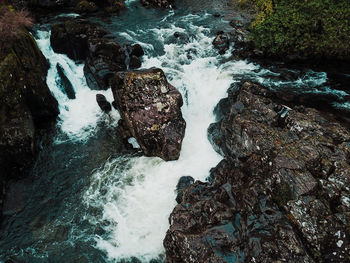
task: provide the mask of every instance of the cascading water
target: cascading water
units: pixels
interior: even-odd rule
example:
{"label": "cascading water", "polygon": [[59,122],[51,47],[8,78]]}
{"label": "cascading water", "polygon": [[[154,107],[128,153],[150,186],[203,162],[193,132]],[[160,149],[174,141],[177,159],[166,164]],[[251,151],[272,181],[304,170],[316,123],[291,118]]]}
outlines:
{"label": "cascading water", "polygon": [[[107,251],[110,259],[118,259],[136,256],[146,262],[159,256],[163,252],[162,241],[168,227],[168,217],[175,204],[175,195],[174,190],[180,177],[186,175],[190,175],[199,180],[204,180],[209,174],[209,170],[223,158],[215,152],[207,139],[207,129],[210,123],[215,121],[213,110],[218,101],[224,96],[232,81],[232,74],[243,74],[257,68],[253,65],[242,61],[238,62],[228,62],[218,67],[219,61],[211,47],[212,38],[208,37],[210,32],[208,28],[194,25],[193,21],[204,19],[208,14],[204,16],[189,15],[182,17],[180,21],[188,23],[187,29],[173,25],[159,29],[151,29],[153,36],[163,42],[173,36],[175,32],[183,32],[195,36],[184,43],[178,44],[171,43],[164,45],[165,54],[146,58],[143,63],[143,67],[148,68],[153,66],[160,67],[165,71],[170,82],[180,90],[185,99],[185,104],[182,109],[184,117],[187,123],[186,132],[182,147],[181,155],[178,161],[165,162],[157,158],[140,157],[129,160],[126,168],[121,168],[120,162],[125,162],[124,158],[111,160],[101,169],[96,171],[92,177],[92,184],[85,197],[87,205],[103,209],[103,215],[99,220],[109,222],[105,229],[109,233],[108,238],[98,238],[97,246]],[[131,35],[124,32],[122,36],[129,39],[138,39],[138,33]],[[149,45],[141,43],[147,50]]]}
{"label": "cascading water", "polygon": [[[38,31],[37,33],[37,42],[39,47],[45,56],[49,60],[50,66],[47,78],[47,83],[51,91],[59,103],[60,114],[59,119],[59,125],[63,132],[68,135],[71,139],[85,139],[93,133],[97,123],[103,117],[103,113],[98,106],[96,102],[96,94],[100,93],[106,96],[110,100],[114,99],[110,91],[94,91],[89,89],[86,83],[83,71],[84,64],[77,64],[65,55],[61,54],[56,54],[52,49],[50,45],[50,31]],[[61,65],[65,74],[70,81],[76,93],[76,99],[69,99],[64,92],[62,87],[58,85],[59,79],[56,66],[57,64]],[[118,113],[115,111],[108,115],[112,125],[116,125],[117,121],[119,117]]]}
{"label": "cascading water", "polygon": [[[219,56],[211,44],[217,29],[228,23],[205,12],[193,13],[186,7],[168,11],[147,10],[138,6],[138,1],[127,1],[129,10],[124,16],[111,18],[109,24],[94,18],[96,23],[102,23],[120,43],[140,43],[146,52],[142,64],[142,68],[159,67],[163,69],[170,83],[179,89],[184,99],[183,115],[187,123],[186,132],[179,160],[166,162],[158,158],[140,157],[129,152],[124,153],[114,132],[120,115],[115,110],[106,115],[99,109],[95,97],[98,92],[104,94],[109,101],[113,100],[111,91],[96,91],[88,89],[83,73],[83,64],[77,64],[64,55],[55,53],[50,46],[50,33],[46,31],[37,31],[37,43],[51,65],[47,79],[48,86],[60,104],[60,114],[54,141],[44,146],[33,172],[34,181],[28,182],[24,181],[12,187],[21,190],[21,195],[26,202],[22,209],[3,223],[0,247],[0,261],[12,258],[24,262],[125,262],[135,258],[144,263],[153,259],[164,260],[162,241],[168,227],[168,218],[175,204],[175,188],[180,176],[190,175],[199,180],[205,180],[211,168],[216,166],[222,157],[215,152],[207,139],[207,127],[216,120],[212,110],[233,82],[248,78],[268,86],[272,89],[291,89],[298,93],[313,93],[332,94],[341,99],[348,94],[343,91],[330,90],[327,86],[327,75],[322,72],[307,71],[303,77],[293,80],[280,80],[279,74],[245,61],[233,61],[224,56]],[[60,86],[56,66],[59,62],[76,93],[76,99],[69,99]],[[198,1],[198,6],[203,8],[203,1]],[[344,102],[336,102],[344,106]]]}

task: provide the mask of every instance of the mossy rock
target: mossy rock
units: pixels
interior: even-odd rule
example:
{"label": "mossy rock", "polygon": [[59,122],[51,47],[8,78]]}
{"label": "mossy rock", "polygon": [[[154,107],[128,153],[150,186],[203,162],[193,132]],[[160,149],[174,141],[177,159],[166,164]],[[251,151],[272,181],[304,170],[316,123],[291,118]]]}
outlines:
{"label": "mossy rock", "polygon": [[46,59],[41,52],[32,36],[26,29],[20,29],[16,39],[10,43],[0,63],[0,169],[2,172],[0,179],[13,178],[17,178],[25,173],[32,164],[34,160],[37,149],[35,145],[36,135],[36,129],[44,126],[48,123],[56,119],[58,112],[58,104],[55,98],[51,94],[46,82],[46,78],[48,67]]}

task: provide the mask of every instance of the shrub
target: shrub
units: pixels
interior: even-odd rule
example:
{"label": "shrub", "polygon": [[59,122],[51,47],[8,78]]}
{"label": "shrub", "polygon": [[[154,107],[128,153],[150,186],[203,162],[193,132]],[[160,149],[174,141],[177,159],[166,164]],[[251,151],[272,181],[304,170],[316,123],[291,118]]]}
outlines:
{"label": "shrub", "polygon": [[251,38],[255,46],[260,49],[266,54],[274,56],[295,55],[306,57],[345,59],[350,59],[350,0],[242,0],[238,0],[245,2],[249,1],[254,3],[257,13],[256,19],[251,25]]}
{"label": "shrub", "polygon": [[22,27],[31,27],[33,24],[33,20],[29,16],[28,12],[24,11],[16,11],[10,6],[2,6],[0,9],[0,58],[4,50],[9,43],[14,39],[15,39],[18,34],[18,30]]}

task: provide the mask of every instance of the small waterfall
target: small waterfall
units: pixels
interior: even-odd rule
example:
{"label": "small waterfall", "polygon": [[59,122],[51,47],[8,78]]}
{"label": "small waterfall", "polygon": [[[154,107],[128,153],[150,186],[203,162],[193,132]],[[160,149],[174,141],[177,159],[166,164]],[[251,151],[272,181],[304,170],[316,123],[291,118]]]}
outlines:
{"label": "small waterfall", "polygon": [[[143,68],[161,67],[165,72],[170,83],[179,89],[183,96],[185,104],[182,108],[183,115],[187,123],[186,132],[179,161],[165,162],[159,158],[140,157],[128,159],[120,158],[108,160],[104,166],[95,172],[91,179],[91,186],[86,193],[85,199],[87,206],[103,210],[103,216],[90,218],[94,223],[103,224],[108,236],[97,236],[97,246],[107,252],[111,261],[137,257],[144,262],[158,257],[164,252],[162,243],[169,225],[168,220],[169,215],[175,205],[175,194],[174,190],[178,181],[181,176],[190,175],[199,180],[204,180],[209,174],[209,170],[223,158],[214,151],[207,138],[207,129],[210,123],[215,121],[213,110],[218,101],[225,96],[227,90],[232,82],[232,74],[243,74],[258,68],[243,61],[231,62],[220,65],[216,52],[212,47],[209,29],[201,26],[196,26],[194,22],[200,20],[201,16],[189,15],[181,18],[186,27],[180,27],[170,24],[159,29],[153,28],[136,32],[121,32],[120,36],[126,39],[132,39],[143,46],[149,54],[155,49],[150,44],[141,41],[143,34],[151,34],[154,39],[163,43],[164,47],[164,54],[159,56],[148,56],[143,63]],[[172,38],[175,32],[183,32],[193,36],[180,43],[167,43],[167,39]]]}
{"label": "small waterfall", "polygon": [[[50,68],[47,77],[47,83],[52,93],[59,102],[60,116],[59,126],[69,137],[71,139],[85,140],[92,135],[98,122],[105,119],[113,125],[116,125],[119,115],[115,110],[110,114],[110,118],[106,118],[105,114],[101,111],[96,102],[96,94],[100,93],[106,96],[109,101],[113,101],[113,97],[111,91],[102,91],[90,90],[86,83],[83,71],[84,64],[77,64],[65,55],[54,53],[50,44],[50,31],[38,31],[36,40],[41,50],[50,63]],[[71,83],[76,94],[76,99],[72,100],[68,98],[64,91],[60,87],[58,78],[59,78],[56,65],[60,65],[68,79]]]}

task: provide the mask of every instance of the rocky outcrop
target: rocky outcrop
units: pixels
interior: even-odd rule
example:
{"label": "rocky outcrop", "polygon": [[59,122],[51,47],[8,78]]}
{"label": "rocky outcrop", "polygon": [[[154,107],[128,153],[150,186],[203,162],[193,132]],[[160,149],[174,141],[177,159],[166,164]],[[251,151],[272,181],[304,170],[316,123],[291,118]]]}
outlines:
{"label": "rocky outcrop", "polygon": [[45,127],[51,122],[55,120],[58,114],[58,104],[55,98],[51,94],[46,84],[46,77],[48,66],[46,59],[40,51],[32,36],[27,31],[23,30],[19,32],[17,39],[13,41],[11,47],[4,51],[0,67],[0,175],[0,181],[4,186],[8,180],[15,179],[25,175],[28,170],[33,164],[37,150],[36,137],[38,129]]}
{"label": "rocky outcrop", "polygon": [[79,19],[68,19],[61,23],[52,25],[51,29],[51,33],[50,40],[52,48],[55,52],[65,54],[70,58],[74,60],[85,60],[88,55],[89,50],[88,45],[89,39],[102,38],[108,32],[96,25],[87,21]]}
{"label": "rocky outcrop", "polygon": [[103,38],[98,38],[89,40],[88,51],[89,53],[84,66],[84,73],[89,87],[96,90],[107,89],[109,80],[116,72],[125,70],[127,69],[126,60],[126,52],[117,42]]}
{"label": "rocky outcrop", "polygon": [[99,26],[81,19],[67,19],[65,22],[53,25],[50,39],[53,50],[58,53],[62,53],[74,60],[85,60],[84,71],[88,86],[92,89],[97,90],[107,90],[109,80],[116,72],[123,71],[129,68],[134,69],[141,67],[141,57],[145,54],[142,48],[139,44],[132,45],[120,46],[116,41],[104,37],[108,32]]}
{"label": "rocky outcrop", "polygon": [[141,67],[141,56],[143,56],[144,52],[141,46],[137,44],[132,46],[128,46],[122,47],[115,41],[103,38],[96,39],[90,39],[88,49],[89,53],[84,66],[84,72],[89,88],[97,90],[106,90],[109,86],[109,80],[116,72],[123,71],[129,68],[134,69]]}
{"label": "rocky outcrop", "polygon": [[322,113],[314,109],[293,105],[286,106],[272,93],[258,85],[247,82],[238,87],[230,89],[228,98],[221,101],[216,110],[220,121],[210,126],[209,137],[217,151],[226,158],[210,173],[209,183],[195,182],[184,191],[181,203],[175,207],[170,217],[170,227],[164,241],[168,262],[334,262],[350,262],[349,224],[350,220],[350,188],[350,132],[330,114]]}
{"label": "rocky outcrop", "polygon": [[33,11],[39,15],[47,15],[47,12],[70,11],[75,11],[79,13],[91,13],[101,11],[105,13],[115,13],[125,9],[125,5],[124,0],[101,0],[103,1],[97,0],[33,0],[29,1],[21,1],[20,5],[23,7],[26,7]]}
{"label": "rocky outcrop", "polygon": [[[116,74],[111,81],[111,85],[116,105],[120,113],[122,120],[121,126],[124,126],[129,132],[131,136],[135,138],[146,156],[158,156],[165,160],[175,160],[179,158],[181,146],[185,131],[186,124],[182,116],[181,109],[183,102],[182,97],[177,89],[167,82],[165,75],[161,69],[151,68],[153,69],[128,72],[120,72]],[[124,132],[125,135],[128,136],[128,132]]]}
{"label": "rocky outcrop", "polygon": [[175,3],[175,0],[141,0],[142,5],[146,6],[144,7],[162,8],[166,8],[174,7]]}

